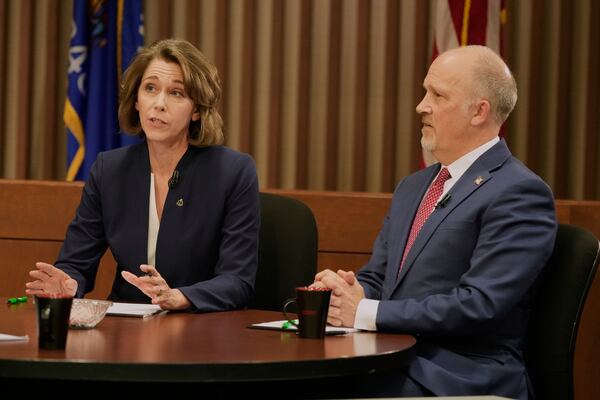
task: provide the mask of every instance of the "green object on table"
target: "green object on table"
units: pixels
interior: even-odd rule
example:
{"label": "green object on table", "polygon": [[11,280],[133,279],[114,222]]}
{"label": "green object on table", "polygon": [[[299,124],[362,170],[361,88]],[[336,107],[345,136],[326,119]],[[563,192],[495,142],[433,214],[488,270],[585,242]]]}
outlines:
{"label": "green object on table", "polygon": [[12,304],[22,303],[27,301],[27,296],[21,296],[23,297],[9,298],[7,301],[7,303]]}
{"label": "green object on table", "polygon": [[[282,329],[289,329],[293,327],[293,326],[299,322],[296,320],[294,321],[285,321],[282,325]],[[294,323],[295,321],[295,324]]]}

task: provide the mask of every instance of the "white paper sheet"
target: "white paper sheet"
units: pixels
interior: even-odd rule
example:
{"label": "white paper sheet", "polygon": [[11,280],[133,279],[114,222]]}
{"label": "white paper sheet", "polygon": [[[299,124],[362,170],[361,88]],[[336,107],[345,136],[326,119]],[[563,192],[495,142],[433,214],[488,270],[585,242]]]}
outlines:
{"label": "white paper sheet", "polygon": [[[251,328],[264,329],[274,330],[289,331],[293,332],[297,330],[297,329],[294,325],[287,323],[286,324],[287,320],[279,320],[275,321],[252,324],[250,326]],[[335,334],[345,334],[349,333],[358,332],[358,329],[331,326],[327,325],[326,328],[326,334],[330,335]]]}
{"label": "white paper sheet", "polygon": [[158,305],[150,304],[129,303],[125,303],[113,302],[112,306],[107,310],[107,315],[118,316],[126,316],[144,318],[163,313],[167,312],[166,310],[162,310]]}
{"label": "white paper sheet", "polygon": [[24,341],[28,341],[29,339],[28,335],[20,336],[11,335],[7,334],[0,333],[0,342],[13,342]]}

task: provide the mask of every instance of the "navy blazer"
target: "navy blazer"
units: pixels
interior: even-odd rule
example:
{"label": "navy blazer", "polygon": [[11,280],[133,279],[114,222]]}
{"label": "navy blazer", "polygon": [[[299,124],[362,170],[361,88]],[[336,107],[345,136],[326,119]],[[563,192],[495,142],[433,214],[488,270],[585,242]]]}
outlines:
{"label": "navy blazer", "polygon": [[[254,162],[250,156],[221,146],[198,148],[190,145],[175,169],[180,172],[177,184],[169,189],[165,202],[156,244],[156,268],[171,288],[178,288],[192,304],[192,311],[216,311],[243,308],[252,296],[257,268],[259,219],[259,205],[258,182]],[[122,269],[141,276],[139,265],[147,263],[150,178],[150,164],[146,141],[139,144],[102,153],[98,155],[84,188],[76,215],[68,228],[65,240],[55,265],[78,281],[77,296],[82,296],[93,289],[99,261],[106,249],[110,249],[117,263],[116,275],[109,298],[115,301],[149,302],[150,298],[121,277]]]}
{"label": "navy blazer", "polygon": [[522,351],[528,322],[530,293],[533,285],[552,252],[557,228],[552,191],[543,181],[512,156],[502,139],[476,160],[449,191],[449,201],[434,211],[424,225],[409,252],[398,277],[398,269],[413,219],[426,190],[440,169],[439,163],[407,177],[396,187],[389,212],[374,245],[373,256],[357,275],[367,297],[380,300],[376,320],[377,330],[415,334],[418,338],[417,360],[409,366],[408,375],[437,395],[494,395],[526,399],[528,391],[527,378]]}

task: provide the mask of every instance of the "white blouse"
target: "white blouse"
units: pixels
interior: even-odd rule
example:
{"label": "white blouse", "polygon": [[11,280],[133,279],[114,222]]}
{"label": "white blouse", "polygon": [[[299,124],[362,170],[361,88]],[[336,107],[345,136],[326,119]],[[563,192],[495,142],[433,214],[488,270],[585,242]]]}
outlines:
{"label": "white blouse", "polygon": [[155,188],[154,179],[154,175],[155,174],[151,173],[151,178],[149,200],[149,210],[148,233],[147,256],[147,264],[155,266],[156,248],[157,238],[160,224],[157,211],[156,205]]}

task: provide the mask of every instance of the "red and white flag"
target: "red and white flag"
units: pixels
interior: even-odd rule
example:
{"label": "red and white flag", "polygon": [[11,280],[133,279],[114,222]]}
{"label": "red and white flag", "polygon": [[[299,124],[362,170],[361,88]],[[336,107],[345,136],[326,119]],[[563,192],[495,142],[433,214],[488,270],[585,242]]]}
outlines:
{"label": "red and white flag", "polygon": [[[506,20],[506,12],[504,0],[436,0],[433,4],[434,22],[432,62],[440,53],[453,48],[474,44],[486,46],[494,50],[497,54],[502,55],[502,49],[501,32]],[[423,157],[424,165],[430,165],[437,161],[430,152],[423,151]]]}

